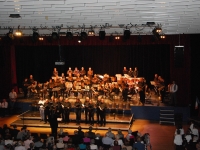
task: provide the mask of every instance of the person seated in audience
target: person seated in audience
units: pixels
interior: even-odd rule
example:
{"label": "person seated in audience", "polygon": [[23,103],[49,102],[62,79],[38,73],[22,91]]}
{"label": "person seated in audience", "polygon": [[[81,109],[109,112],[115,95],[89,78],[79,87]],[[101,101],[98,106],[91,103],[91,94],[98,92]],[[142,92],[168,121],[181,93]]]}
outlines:
{"label": "person seated in audience", "polygon": [[78,131],[76,130],[75,129],[74,134],[72,137],[72,144],[76,146],[78,146],[79,142],[80,144],[81,139],[82,139],[80,135],[78,135]]}
{"label": "person seated in audience", "polygon": [[78,128],[78,134],[82,139],[84,136],[84,131],[83,133],[82,129],[80,125]]}
{"label": "person seated in audience", "polygon": [[90,125],[89,130],[87,133],[88,133],[88,137],[91,139],[95,139],[95,134],[96,133],[92,132],[93,127],[92,129],[92,125],[91,127]]}
{"label": "person seated in audience", "polygon": [[91,139],[90,144],[90,148],[89,146],[90,150],[98,150],[98,146],[95,144],[95,140],[93,139]]}
{"label": "person seated in audience", "polygon": [[27,137],[24,141],[24,145],[26,149],[27,150],[29,147],[30,149],[30,143],[33,143],[33,138],[31,136]]}
{"label": "person seated in audience", "polygon": [[121,140],[119,135],[116,135],[115,138],[115,142],[116,140],[119,146],[120,144],[121,148],[124,146],[123,140],[122,142],[122,138]]}
{"label": "person seated in audience", "polygon": [[18,140],[17,145],[14,149],[15,150],[26,150],[25,146],[23,146],[23,141],[19,141]]}
{"label": "person seated in audience", "polygon": [[5,138],[4,142],[5,146],[8,145],[13,145],[15,143],[13,142],[15,141],[11,140],[11,136],[10,135],[6,135]]}
{"label": "person seated in audience", "polygon": [[130,142],[125,140],[124,145],[122,149],[123,150],[123,148],[126,148],[126,150],[132,150],[132,145],[131,145],[128,143]]}
{"label": "person seated in audience", "polygon": [[83,142],[87,145],[89,145],[91,140],[88,136],[88,133],[87,132],[85,133],[84,134]]}
{"label": "person seated in audience", "polygon": [[121,139],[124,139],[124,135],[121,130],[122,129],[118,129],[116,136],[117,136]]}
{"label": "person seated in audience", "polygon": [[11,135],[12,139],[16,140],[17,139],[17,135],[20,130],[18,130],[16,125],[13,125],[13,129],[11,131]]}
{"label": "person seated in audience", "polygon": [[95,146],[96,144],[98,147],[99,149],[101,145],[102,147],[102,139],[99,133],[98,132],[95,136],[95,140],[94,138],[95,142]]}
{"label": "person seated in audience", "polygon": [[128,133],[126,136],[126,140],[129,141],[130,141],[131,138],[135,138],[132,134],[132,129],[131,131],[129,128]]}
{"label": "person seated in audience", "polygon": [[0,138],[0,150],[5,150],[5,148],[3,140]]}
{"label": "person seated in audience", "polygon": [[29,148],[26,150],[34,150],[34,143],[30,143]]}
{"label": "person seated in audience", "polygon": [[8,101],[7,103],[6,99],[3,99],[2,103],[0,103],[1,115],[3,117],[5,117],[5,115],[8,115],[8,110],[7,112],[8,106]]}
{"label": "person seated in audience", "polygon": [[2,130],[2,132],[1,133],[3,138],[8,135],[10,135],[11,129],[6,125],[8,124],[4,124]]}
{"label": "person seated in audience", "polygon": [[78,147],[80,150],[86,150],[86,145],[82,139]]}
{"label": "person seated in audience", "polygon": [[69,141],[70,137],[69,137],[67,132],[63,133],[63,142],[66,143]]}
{"label": "person seated in audience", "polygon": [[121,150],[121,144],[120,146],[117,140],[114,140],[113,143],[113,147],[112,145],[111,149],[116,150]]}
{"label": "person seated in audience", "polygon": [[[36,137],[34,143],[34,149],[37,150],[38,150],[44,146],[44,143],[42,142],[40,137]],[[53,140],[52,144],[54,142]]]}
{"label": "person seated in audience", "polygon": [[115,139],[115,134],[113,133],[111,128],[108,128],[108,132],[107,130],[106,135],[108,135],[108,137],[112,138],[110,139]]}
{"label": "person seated in audience", "polygon": [[27,135],[26,129],[23,127],[22,126],[21,130],[17,135],[17,140],[24,140],[24,137],[28,136]]}
{"label": "person seated in audience", "polygon": [[104,148],[109,149],[110,147],[110,145],[111,147],[113,143],[113,139],[109,137],[109,134],[107,133],[106,132],[105,137],[102,138],[102,143]]}
{"label": "person seated in audience", "polygon": [[62,140],[57,140],[56,145],[55,143],[57,150],[65,148],[65,145]]}
{"label": "person seated in audience", "polygon": [[137,143],[136,141],[133,145],[133,149],[140,150],[145,150],[145,144],[141,142],[141,137],[137,137]]}

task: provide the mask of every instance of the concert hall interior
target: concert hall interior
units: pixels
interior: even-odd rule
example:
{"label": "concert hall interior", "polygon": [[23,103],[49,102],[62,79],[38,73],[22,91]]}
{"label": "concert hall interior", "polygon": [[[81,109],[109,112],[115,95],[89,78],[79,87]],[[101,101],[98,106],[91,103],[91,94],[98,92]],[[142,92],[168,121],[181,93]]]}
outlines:
{"label": "concert hall interior", "polygon": [[[195,105],[199,97],[200,83],[199,73],[200,44],[199,40],[200,34],[183,34],[179,35],[167,35],[165,40],[156,40],[152,41],[150,35],[142,35],[142,41],[137,41],[137,37],[133,35],[126,41],[121,40],[109,42],[107,35],[105,40],[101,40],[96,36],[89,36],[81,43],[77,43],[76,39],[69,40],[61,36],[58,40],[33,42],[30,37],[25,37],[11,41],[5,40],[0,40],[0,96],[1,100],[5,99],[9,102],[8,109],[0,111],[6,114],[0,120],[1,128],[5,123],[10,126],[17,125],[19,130],[25,124],[30,131],[50,134],[50,123],[42,117],[39,110],[42,107],[46,108],[45,103],[50,103],[53,112],[61,106],[63,111],[67,102],[71,103],[69,110],[70,112],[69,119],[64,121],[60,111],[57,130],[62,129],[72,134],[75,129],[80,125],[85,132],[91,124],[96,132],[104,134],[110,126],[116,133],[119,128],[126,134],[128,130],[137,131],[150,134],[153,148],[163,150],[165,146],[169,149],[174,147],[173,141],[175,128],[178,124],[182,124],[185,130],[189,127],[188,122],[193,121],[199,126],[198,108]],[[179,44],[179,37],[184,49],[183,61],[177,65],[175,57],[176,46]],[[86,124],[85,120],[86,108],[91,106],[95,110],[91,114],[90,120]],[[104,114],[100,114],[101,121],[97,122],[97,118],[98,109],[103,109]],[[8,97],[12,89],[17,93],[17,98]],[[77,120],[78,109],[80,109],[80,119]],[[45,101],[44,103],[38,103],[41,99]],[[161,133],[166,134],[168,135],[164,137]],[[106,118],[106,122],[102,121]]]}

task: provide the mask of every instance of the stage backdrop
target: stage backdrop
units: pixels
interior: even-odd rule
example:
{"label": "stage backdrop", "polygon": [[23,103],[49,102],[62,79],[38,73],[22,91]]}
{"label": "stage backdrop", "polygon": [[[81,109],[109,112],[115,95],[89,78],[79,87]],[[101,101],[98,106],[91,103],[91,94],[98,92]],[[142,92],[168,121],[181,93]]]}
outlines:
{"label": "stage backdrop", "polygon": [[[43,82],[49,79],[52,73],[55,61],[60,59],[59,52],[59,45],[61,45],[62,51],[61,49],[62,58],[66,63],[65,67],[60,67],[57,69],[61,72],[65,72],[70,67],[80,67],[84,66],[86,70],[90,67],[92,67],[95,73],[105,74],[106,73],[113,75],[116,73],[121,73],[124,66],[128,67],[138,67],[139,71],[139,76],[144,76],[148,81],[153,79],[154,74],[157,73],[165,78],[167,84],[172,80],[176,81],[179,87],[178,94],[178,103],[182,105],[188,105],[193,102],[191,99],[190,71],[191,63],[190,64],[191,54],[190,35],[167,35],[165,40],[156,40],[152,38],[152,35],[148,35],[142,36],[142,41],[138,41],[138,36],[131,36],[129,40],[125,41],[121,40],[115,40],[111,42],[107,36],[105,40],[101,40],[97,37],[87,37],[89,38],[81,43],[82,44],[77,43],[77,36],[73,40],[69,40],[65,37],[60,37],[60,39],[56,41],[52,41],[49,37],[44,37],[44,41],[33,42],[31,37],[23,37],[19,39],[17,38],[13,41],[3,38],[0,40],[1,50],[5,58],[3,56],[3,62],[4,66],[0,65],[0,69],[4,71],[1,77],[1,88],[0,86],[1,97],[7,96],[10,89],[14,85],[21,86],[22,79],[29,76],[29,74],[33,74],[36,80]],[[183,65],[177,69],[174,64],[174,46],[180,45],[184,45],[184,58]],[[12,77],[17,77],[17,81],[13,80]],[[14,68],[16,65],[16,72],[13,72]],[[194,44],[192,48],[196,48]],[[15,54],[15,58],[12,58]],[[16,59],[16,62],[12,61]]]}

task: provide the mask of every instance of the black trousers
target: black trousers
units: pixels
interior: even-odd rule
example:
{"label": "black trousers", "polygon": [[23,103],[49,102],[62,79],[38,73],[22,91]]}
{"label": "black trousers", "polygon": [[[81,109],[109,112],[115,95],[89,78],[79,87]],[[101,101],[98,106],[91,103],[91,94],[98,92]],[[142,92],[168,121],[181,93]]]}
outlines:
{"label": "black trousers", "polygon": [[94,110],[89,110],[89,124],[94,124]]}
{"label": "black trousers", "polygon": [[64,116],[63,120],[65,123],[69,123],[70,122],[69,117],[70,113],[70,109],[65,109],[64,112],[64,114],[63,118]]}
{"label": "black trousers", "polygon": [[85,108],[85,123],[88,123],[89,116],[89,112],[88,108]]}
{"label": "black trousers", "polygon": [[77,108],[75,109],[76,117],[76,123],[79,124],[80,124],[81,120],[81,108]]}
{"label": "black trousers", "polygon": [[100,111],[98,107],[96,110],[97,120],[98,125],[100,122]]}
{"label": "black trousers", "polygon": [[106,125],[106,113],[103,109],[103,111],[100,111],[100,125]]}

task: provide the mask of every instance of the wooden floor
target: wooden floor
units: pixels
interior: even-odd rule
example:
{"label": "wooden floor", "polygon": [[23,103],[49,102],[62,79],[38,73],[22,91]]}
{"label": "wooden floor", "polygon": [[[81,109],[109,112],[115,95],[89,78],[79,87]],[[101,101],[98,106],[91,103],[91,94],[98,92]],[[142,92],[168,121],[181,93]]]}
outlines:
{"label": "wooden floor", "polygon": [[[132,128],[131,126],[132,131],[139,131],[141,134],[148,133],[150,134],[150,138],[152,147],[153,150],[174,150],[174,146],[173,142],[175,127],[174,125],[160,125],[159,122],[154,122],[146,120],[135,120],[133,123]],[[15,116],[0,118],[0,125],[2,128],[3,124],[7,124],[9,125],[14,121],[18,119],[18,118],[15,114]],[[33,133],[45,133],[49,134],[50,132],[50,128],[41,128],[29,127],[28,130]],[[100,133],[102,136],[107,131],[105,130],[95,130],[96,133]],[[73,130],[71,129],[66,129],[63,131],[70,133],[68,134],[73,134]],[[187,124],[183,125],[183,126],[185,130],[189,127],[188,126]],[[128,133],[125,131],[123,131],[124,135],[125,135]],[[88,130],[84,130],[82,131],[86,131]]]}

